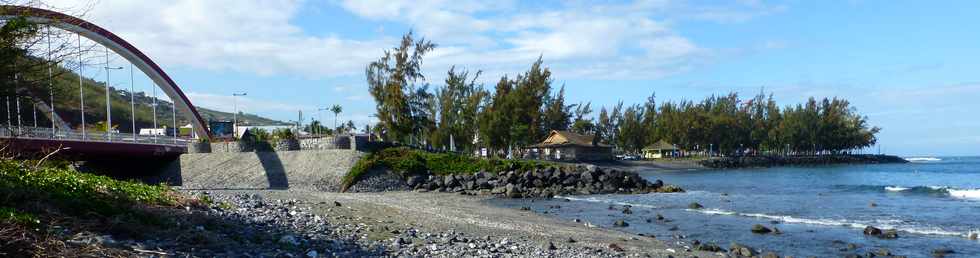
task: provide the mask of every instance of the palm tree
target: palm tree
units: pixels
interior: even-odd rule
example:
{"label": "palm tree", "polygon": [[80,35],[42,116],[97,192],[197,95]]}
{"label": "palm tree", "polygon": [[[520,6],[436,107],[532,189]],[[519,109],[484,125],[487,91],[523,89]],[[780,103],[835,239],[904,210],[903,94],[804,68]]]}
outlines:
{"label": "palm tree", "polygon": [[329,110],[335,114],[335,119],[334,128],[338,127],[337,126],[337,117],[343,110],[341,106],[339,105],[333,105]]}

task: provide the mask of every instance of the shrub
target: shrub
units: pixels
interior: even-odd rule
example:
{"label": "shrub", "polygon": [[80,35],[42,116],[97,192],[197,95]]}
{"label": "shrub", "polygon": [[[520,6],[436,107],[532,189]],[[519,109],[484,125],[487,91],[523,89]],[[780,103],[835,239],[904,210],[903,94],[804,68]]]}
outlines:
{"label": "shrub", "polygon": [[272,132],[272,137],[277,140],[283,140],[296,139],[296,137],[292,131],[293,130],[287,129],[277,129]]}

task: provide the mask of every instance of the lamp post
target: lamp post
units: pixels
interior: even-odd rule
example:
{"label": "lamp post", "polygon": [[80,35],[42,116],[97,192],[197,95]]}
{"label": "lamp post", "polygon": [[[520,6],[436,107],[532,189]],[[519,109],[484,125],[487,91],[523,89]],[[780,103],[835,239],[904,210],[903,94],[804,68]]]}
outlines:
{"label": "lamp post", "polygon": [[124,68],[120,67],[110,67],[109,58],[109,51],[107,47],[105,47],[105,55],[106,65],[104,68],[106,69],[106,73],[105,92],[106,102],[107,118],[106,122],[107,138],[108,142],[112,140],[112,133],[111,110],[111,104],[109,84],[110,84],[110,70],[120,70]]}
{"label": "lamp post", "polygon": [[83,68],[81,52],[81,45],[80,34],[76,34],[78,42],[78,76],[79,87],[80,99],[80,105],[81,125],[82,139],[85,140],[87,139],[86,128],[85,116],[84,111],[84,98],[83,83],[82,70]]}
{"label": "lamp post", "polygon": [[131,98],[131,114],[133,141],[134,143],[137,142],[137,132],[135,126],[135,115],[136,117],[135,108],[135,88],[134,83],[135,85],[134,74],[134,66],[131,62],[130,64],[131,64],[130,70],[131,80],[131,89],[129,93]]}
{"label": "lamp post", "polygon": [[242,96],[247,96],[247,92],[242,92],[240,93],[233,93],[234,112],[233,117],[233,132],[236,137],[238,133],[237,127],[238,125],[237,115],[238,111],[237,102],[237,97]]}
{"label": "lamp post", "polygon": [[326,111],[331,109],[328,108],[318,108],[318,110],[317,112],[319,121],[317,127],[317,129],[321,137],[322,137],[322,116],[321,111]]}

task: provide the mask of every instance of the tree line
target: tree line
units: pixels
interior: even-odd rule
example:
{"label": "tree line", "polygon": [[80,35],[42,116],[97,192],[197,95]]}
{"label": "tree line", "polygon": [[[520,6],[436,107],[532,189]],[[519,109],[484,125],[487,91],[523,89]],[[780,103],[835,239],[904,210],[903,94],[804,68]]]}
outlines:
{"label": "tree line", "polygon": [[689,151],[711,151],[722,154],[751,153],[792,153],[797,154],[840,153],[871,146],[876,142],[875,134],[881,129],[868,125],[867,118],[857,113],[847,100],[836,98],[817,100],[811,97],[806,103],[780,108],[770,95],[760,94],[746,100],[733,93],[721,96],[710,96],[699,102],[687,101],[657,103],[654,94],[644,103],[626,106],[621,102],[609,108],[601,107],[596,116],[590,102],[566,104],[563,84],[556,90],[551,72],[539,57],[528,70],[513,77],[503,75],[490,90],[477,82],[481,73],[453,67],[448,71],[442,87],[431,87],[421,71],[423,56],[437,45],[424,39],[415,39],[411,32],[404,36],[398,46],[386,51],[382,57],[368,65],[366,74],[369,90],[376,102],[378,124],[365,130],[389,141],[434,148],[467,151],[485,148],[494,156],[514,152],[519,154],[525,147],[541,141],[552,130],[569,130],[580,134],[593,135],[597,142],[609,144],[626,153],[637,153],[650,144],[663,140]]}

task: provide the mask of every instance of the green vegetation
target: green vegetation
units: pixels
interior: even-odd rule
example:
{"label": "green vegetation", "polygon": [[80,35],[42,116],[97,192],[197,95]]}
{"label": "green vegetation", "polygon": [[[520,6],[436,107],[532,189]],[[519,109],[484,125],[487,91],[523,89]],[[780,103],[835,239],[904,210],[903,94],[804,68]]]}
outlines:
{"label": "green vegetation", "polygon": [[152,205],[173,205],[177,203],[177,195],[169,187],[148,185],[136,182],[120,181],[104,176],[83,173],[64,168],[41,168],[34,170],[12,161],[0,161],[0,203],[7,208],[29,208],[41,203],[52,205],[60,211],[77,215],[83,215],[91,213],[107,216],[133,212],[132,206],[137,204]]}
{"label": "green vegetation", "polygon": [[495,173],[512,170],[527,171],[538,168],[553,167],[560,166],[556,163],[522,160],[487,159],[476,158],[469,156],[447,153],[433,153],[402,147],[384,149],[371,153],[360,159],[342,179],[342,188],[345,190],[361,179],[372,169],[387,169],[403,176],[425,175],[429,173],[437,175],[464,174],[473,174],[481,171]]}
{"label": "green vegetation", "polygon": [[514,77],[503,76],[495,85],[492,93],[476,82],[480,72],[471,77],[468,71],[450,68],[443,87],[437,87],[431,92],[420,70],[423,56],[437,46],[423,39],[415,40],[411,32],[403,37],[400,45],[387,51],[384,56],[369,65],[366,72],[369,89],[377,104],[378,125],[369,128],[377,135],[388,141],[472,152],[478,148],[487,148],[491,156],[503,156],[509,151],[520,153],[527,146],[540,142],[550,130],[569,130],[580,134],[593,135],[601,142],[614,145],[621,152],[638,153],[643,148],[662,139],[689,151],[724,153],[811,154],[842,153],[874,145],[879,128],[868,125],[866,118],[858,113],[847,100],[835,98],[818,100],[811,98],[805,103],[781,108],[768,96],[761,94],[744,101],[736,93],[720,96],[710,96],[699,102],[687,101],[657,103],[654,94],[645,103],[626,106],[621,102],[610,108],[602,107],[594,118],[591,103],[565,104],[563,86],[556,91],[551,87],[554,79],[540,57],[527,71]]}

